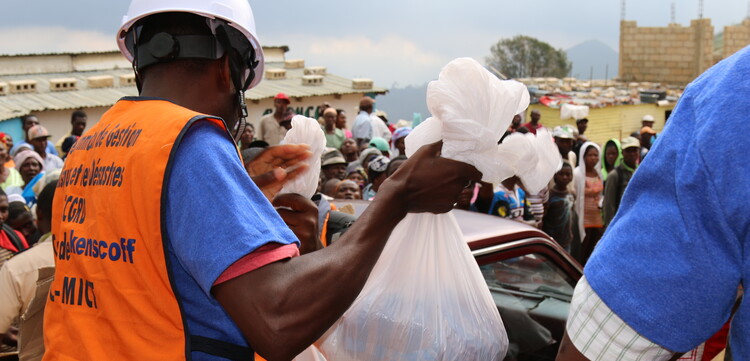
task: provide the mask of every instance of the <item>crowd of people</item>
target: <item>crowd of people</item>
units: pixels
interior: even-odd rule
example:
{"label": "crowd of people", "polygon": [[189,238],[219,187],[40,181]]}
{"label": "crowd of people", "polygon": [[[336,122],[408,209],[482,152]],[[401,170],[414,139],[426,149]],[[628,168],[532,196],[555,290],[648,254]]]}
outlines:
{"label": "crowd of people", "polygon": [[38,299],[33,310],[31,301],[36,294],[39,269],[46,267],[53,269],[54,265],[52,242],[48,241],[51,234],[52,204],[55,188],[68,153],[85,130],[88,117],[84,111],[76,110],[71,115],[71,130],[54,144],[49,141],[52,136],[35,115],[28,115],[21,118],[25,138],[15,143],[11,135],[0,132],[0,160],[3,164],[0,182],[0,333],[0,351],[13,350],[17,344],[18,327],[24,322],[37,322],[26,329],[37,329],[37,332],[26,331],[26,358],[39,359],[44,351],[41,331],[41,317],[21,317],[36,313],[43,308],[44,298]]}
{"label": "crowd of people", "polygon": [[[257,128],[241,126],[247,113],[244,92],[258,84],[263,75],[263,57],[250,5],[241,0],[226,7],[197,2],[191,9],[164,7],[145,0],[134,0],[118,32],[118,45],[136,72],[139,96],[122,98],[89,132],[100,135],[111,126],[128,132],[123,140],[103,145],[78,139],[86,126],[85,112],[72,113],[70,134],[59,141],[60,150],[48,142],[50,134],[33,115],[23,118],[24,140],[16,143],[6,134],[0,134],[0,223],[0,328],[4,350],[18,342],[13,327],[21,326],[22,359],[152,359],[250,359],[257,353],[271,360],[290,360],[303,351],[344,314],[361,291],[396,225],[409,213],[444,213],[456,207],[508,218],[542,228],[587,266],[571,301],[571,312],[560,350],[559,360],[671,360],[712,336],[737,311],[731,323],[732,354],[747,359],[750,305],[738,301],[738,287],[746,280],[748,215],[742,208],[746,189],[735,184],[749,176],[744,158],[726,155],[745,146],[748,126],[740,110],[746,100],[737,83],[750,61],[748,49],[716,65],[687,89],[665,133],[656,135],[653,116],[642,117],[643,127],[626,139],[611,139],[601,146],[586,139],[587,118],[551,130],[563,164],[546,189],[531,195],[515,175],[498,184],[476,183],[483,177],[475,167],[441,157],[440,141],[405,153],[405,139],[412,129],[405,124],[390,128],[386,113],[376,111],[374,99],[364,96],[350,130],[343,110],[322,108],[320,123],[328,148],[322,153],[317,193],[311,199],[295,194],[278,194],[284,183],[302,174],[311,152],[304,144],[279,144],[293,124],[288,95],[280,93],[274,97],[274,112],[262,118]],[[528,123],[517,115],[507,132],[535,133],[543,127],[539,111],[531,111]],[[356,222],[351,214],[329,202],[334,198],[372,201]],[[67,173],[55,178],[63,164]],[[75,172],[90,166],[82,177]]]}
{"label": "crowd of people", "polygon": [[[587,140],[585,135],[589,120],[585,118],[576,120],[574,124],[553,127],[552,134],[564,164],[547,188],[538,194],[528,194],[519,178],[512,177],[497,184],[479,183],[472,190],[467,190],[455,207],[519,221],[539,228],[546,232],[582,264],[586,262],[617,210],[628,181],[657,136],[653,129],[654,119],[651,115],[644,115],[641,128],[624,139],[610,139],[601,146]],[[320,106],[321,116],[318,120],[326,138],[326,148],[322,156],[318,191],[321,197],[329,201],[333,199],[375,199],[381,183],[395,172],[406,158],[405,139],[412,130],[407,123],[390,124],[384,111],[375,109],[375,100],[364,96],[360,101],[358,114],[350,130],[347,126],[345,110],[331,108],[327,103]],[[246,129],[239,145],[246,163],[267,147],[279,143],[291,126],[292,113],[288,107],[290,98],[282,92],[275,96],[275,112],[264,116],[260,122],[262,131],[257,134],[251,126]],[[516,132],[535,134],[538,129],[543,127],[539,110],[532,110],[528,122],[522,124],[522,116],[517,114],[503,137]]]}
{"label": "crowd of people", "polygon": [[[0,219],[4,228],[0,235],[0,266],[12,256],[36,244],[42,235],[36,226],[33,211],[38,196],[46,185],[58,178],[68,153],[78,138],[82,135],[87,123],[87,114],[82,110],[76,110],[71,115],[71,130],[55,143],[48,141],[52,136],[35,115],[28,115],[21,118],[22,126],[25,138],[15,143],[10,134],[0,132],[0,161],[3,165],[0,171]],[[11,227],[15,233],[9,231]]]}

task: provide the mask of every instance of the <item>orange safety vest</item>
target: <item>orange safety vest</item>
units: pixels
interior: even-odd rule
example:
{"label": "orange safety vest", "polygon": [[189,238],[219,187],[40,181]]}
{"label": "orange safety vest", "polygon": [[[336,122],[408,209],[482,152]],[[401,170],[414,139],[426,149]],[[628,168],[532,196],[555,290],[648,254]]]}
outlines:
{"label": "orange safety vest", "polygon": [[[227,344],[220,341],[187,335],[187,329],[165,254],[168,242],[165,238],[165,218],[166,184],[174,151],[188,128],[197,121],[209,121],[226,131],[226,124],[219,118],[202,115],[164,100],[142,98],[135,100],[125,98],[105,113],[100,122],[78,140],[69,154],[59,180],[53,205],[52,235],[55,253],[56,275],[50,290],[44,318],[45,360],[184,360],[190,358],[190,352],[197,350],[226,357],[220,350]],[[252,358],[252,350],[246,347],[239,350],[246,360]]]}

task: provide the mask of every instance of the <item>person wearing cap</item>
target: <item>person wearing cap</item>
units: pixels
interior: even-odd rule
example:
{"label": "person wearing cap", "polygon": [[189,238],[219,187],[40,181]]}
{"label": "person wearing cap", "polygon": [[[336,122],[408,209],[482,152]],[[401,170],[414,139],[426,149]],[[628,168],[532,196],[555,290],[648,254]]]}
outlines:
{"label": "person wearing cap", "polygon": [[283,125],[285,113],[287,112],[290,101],[289,97],[284,93],[279,93],[274,96],[274,112],[263,116],[260,120],[258,130],[257,139],[265,141],[270,145],[275,145],[279,144],[286,134],[288,128]]}
{"label": "person wearing cap", "polygon": [[619,165],[608,174],[604,192],[602,207],[604,226],[607,227],[614,217],[620,205],[621,200],[626,188],[638,165],[641,145],[639,141],[633,137],[628,137],[621,140],[622,159]]}
{"label": "person wearing cap", "polygon": [[[14,144],[10,148],[10,154],[14,155],[18,153],[18,148],[24,145],[30,145],[29,140],[30,140],[28,132],[33,126],[40,125],[38,118],[34,115],[29,115],[21,117],[22,124],[22,128],[24,135],[27,138],[23,140]],[[55,147],[52,143],[48,143],[46,149],[45,148],[46,153],[55,155],[60,156]]]}
{"label": "person wearing cap", "polygon": [[329,107],[324,111],[323,115],[324,121],[324,125],[320,127],[323,129],[326,140],[326,147],[332,147],[330,148],[340,149],[343,143],[346,138],[344,132],[340,129],[336,127],[337,113],[336,109]]}
{"label": "person wearing cap", "polygon": [[572,127],[568,125],[561,126],[556,126],[553,130],[552,134],[562,159],[568,161],[575,167],[577,163],[575,154],[572,150],[575,140],[575,138]]}
{"label": "person wearing cap", "polygon": [[[81,138],[69,155],[56,190],[52,230],[59,256],[45,311],[45,360],[186,360],[253,359],[255,352],[269,360],[292,360],[340,318],[361,291],[393,229],[410,212],[449,212],[463,186],[482,177],[474,167],[440,157],[440,142],[421,147],[396,175],[382,184],[377,199],[337,242],[322,250],[299,257],[299,244],[318,243],[318,209],[312,201],[297,194],[277,194],[286,181],[307,170],[303,162],[312,155],[308,146],[288,144],[268,147],[244,168],[236,148],[247,114],[244,92],[262,80],[264,60],[251,9],[246,0],[133,0],[117,34],[119,49],[133,65],[140,96],[121,99]],[[196,211],[196,201],[211,212]]]}
{"label": "person wearing cap", "polygon": [[33,146],[34,151],[40,155],[44,162],[44,167],[45,171],[50,172],[57,169],[61,169],[64,165],[64,161],[56,155],[47,153],[46,149],[49,143],[48,139],[51,137],[46,128],[40,125],[36,125],[28,130],[29,143]]}
{"label": "person wearing cap", "polygon": [[405,138],[411,133],[412,129],[411,127],[400,127],[394,131],[392,139],[392,150],[391,154],[395,156],[406,155],[405,150]]}
{"label": "person wearing cap", "polygon": [[374,137],[370,140],[369,145],[369,147],[372,148],[378,149],[383,156],[390,158],[390,154],[389,152],[390,150],[388,145],[388,141],[383,138],[379,137]]}
{"label": "person wearing cap", "polygon": [[378,156],[368,163],[368,183],[363,190],[362,195],[362,199],[367,200],[373,200],[377,194],[384,181],[388,178],[387,172],[390,161],[385,155]]}
{"label": "person wearing cap", "polygon": [[321,163],[321,170],[325,181],[332,179],[337,179],[342,180],[345,178],[346,174],[347,163],[340,151],[334,148],[329,148],[322,154]]}
{"label": "person wearing cap", "polygon": [[359,113],[355,119],[354,125],[352,129],[352,133],[353,137],[357,142],[360,149],[366,148],[369,141],[372,137],[373,132],[371,115],[375,101],[371,97],[365,96],[360,100],[359,109]]}
{"label": "person wearing cap", "polygon": [[646,114],[642,119],[642,126],[639,132],[640,137],[641,149],[641,159],[643,159],[650,149],[654,142],[656,138],[656,132],[653,128],[654,124],[654,118],[651,114]]}

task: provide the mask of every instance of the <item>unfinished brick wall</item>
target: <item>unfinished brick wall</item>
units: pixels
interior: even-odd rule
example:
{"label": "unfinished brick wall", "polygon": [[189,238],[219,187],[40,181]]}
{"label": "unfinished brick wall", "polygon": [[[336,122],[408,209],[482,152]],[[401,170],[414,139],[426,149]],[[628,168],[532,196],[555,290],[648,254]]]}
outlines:
{"label": "unfinished brick wall", "polygon": [[667,27],[638,27],[636,21],[621,21],[620,31],[620,46],[619,77],[625,82],[656,82],[664,84],[681,85],[687,84],[711,66],[713,62],[713,27],[709,19],[692,20],[690,27],[685,27],[678,24],[671,24]]}
{"label": "unfinished brick wall", "polygon": [[723,58],[726,58],[750,44],[750,19],[745,19],[741,24],[734,26],[726,26],[724,29],[722,54]]}

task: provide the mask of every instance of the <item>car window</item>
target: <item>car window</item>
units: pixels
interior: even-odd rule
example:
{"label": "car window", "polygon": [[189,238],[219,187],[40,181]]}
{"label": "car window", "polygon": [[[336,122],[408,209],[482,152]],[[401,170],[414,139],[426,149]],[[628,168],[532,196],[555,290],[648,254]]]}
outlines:
{"label": "car window", "polygon": [[488,287],[492,290],[497,287],[519,292],[537,294],[558,299],[569,302],[573,293],[575,281],[546,257],[539,254],[527,254],[518,257],[496,261],[480,266],[483,275]]}

